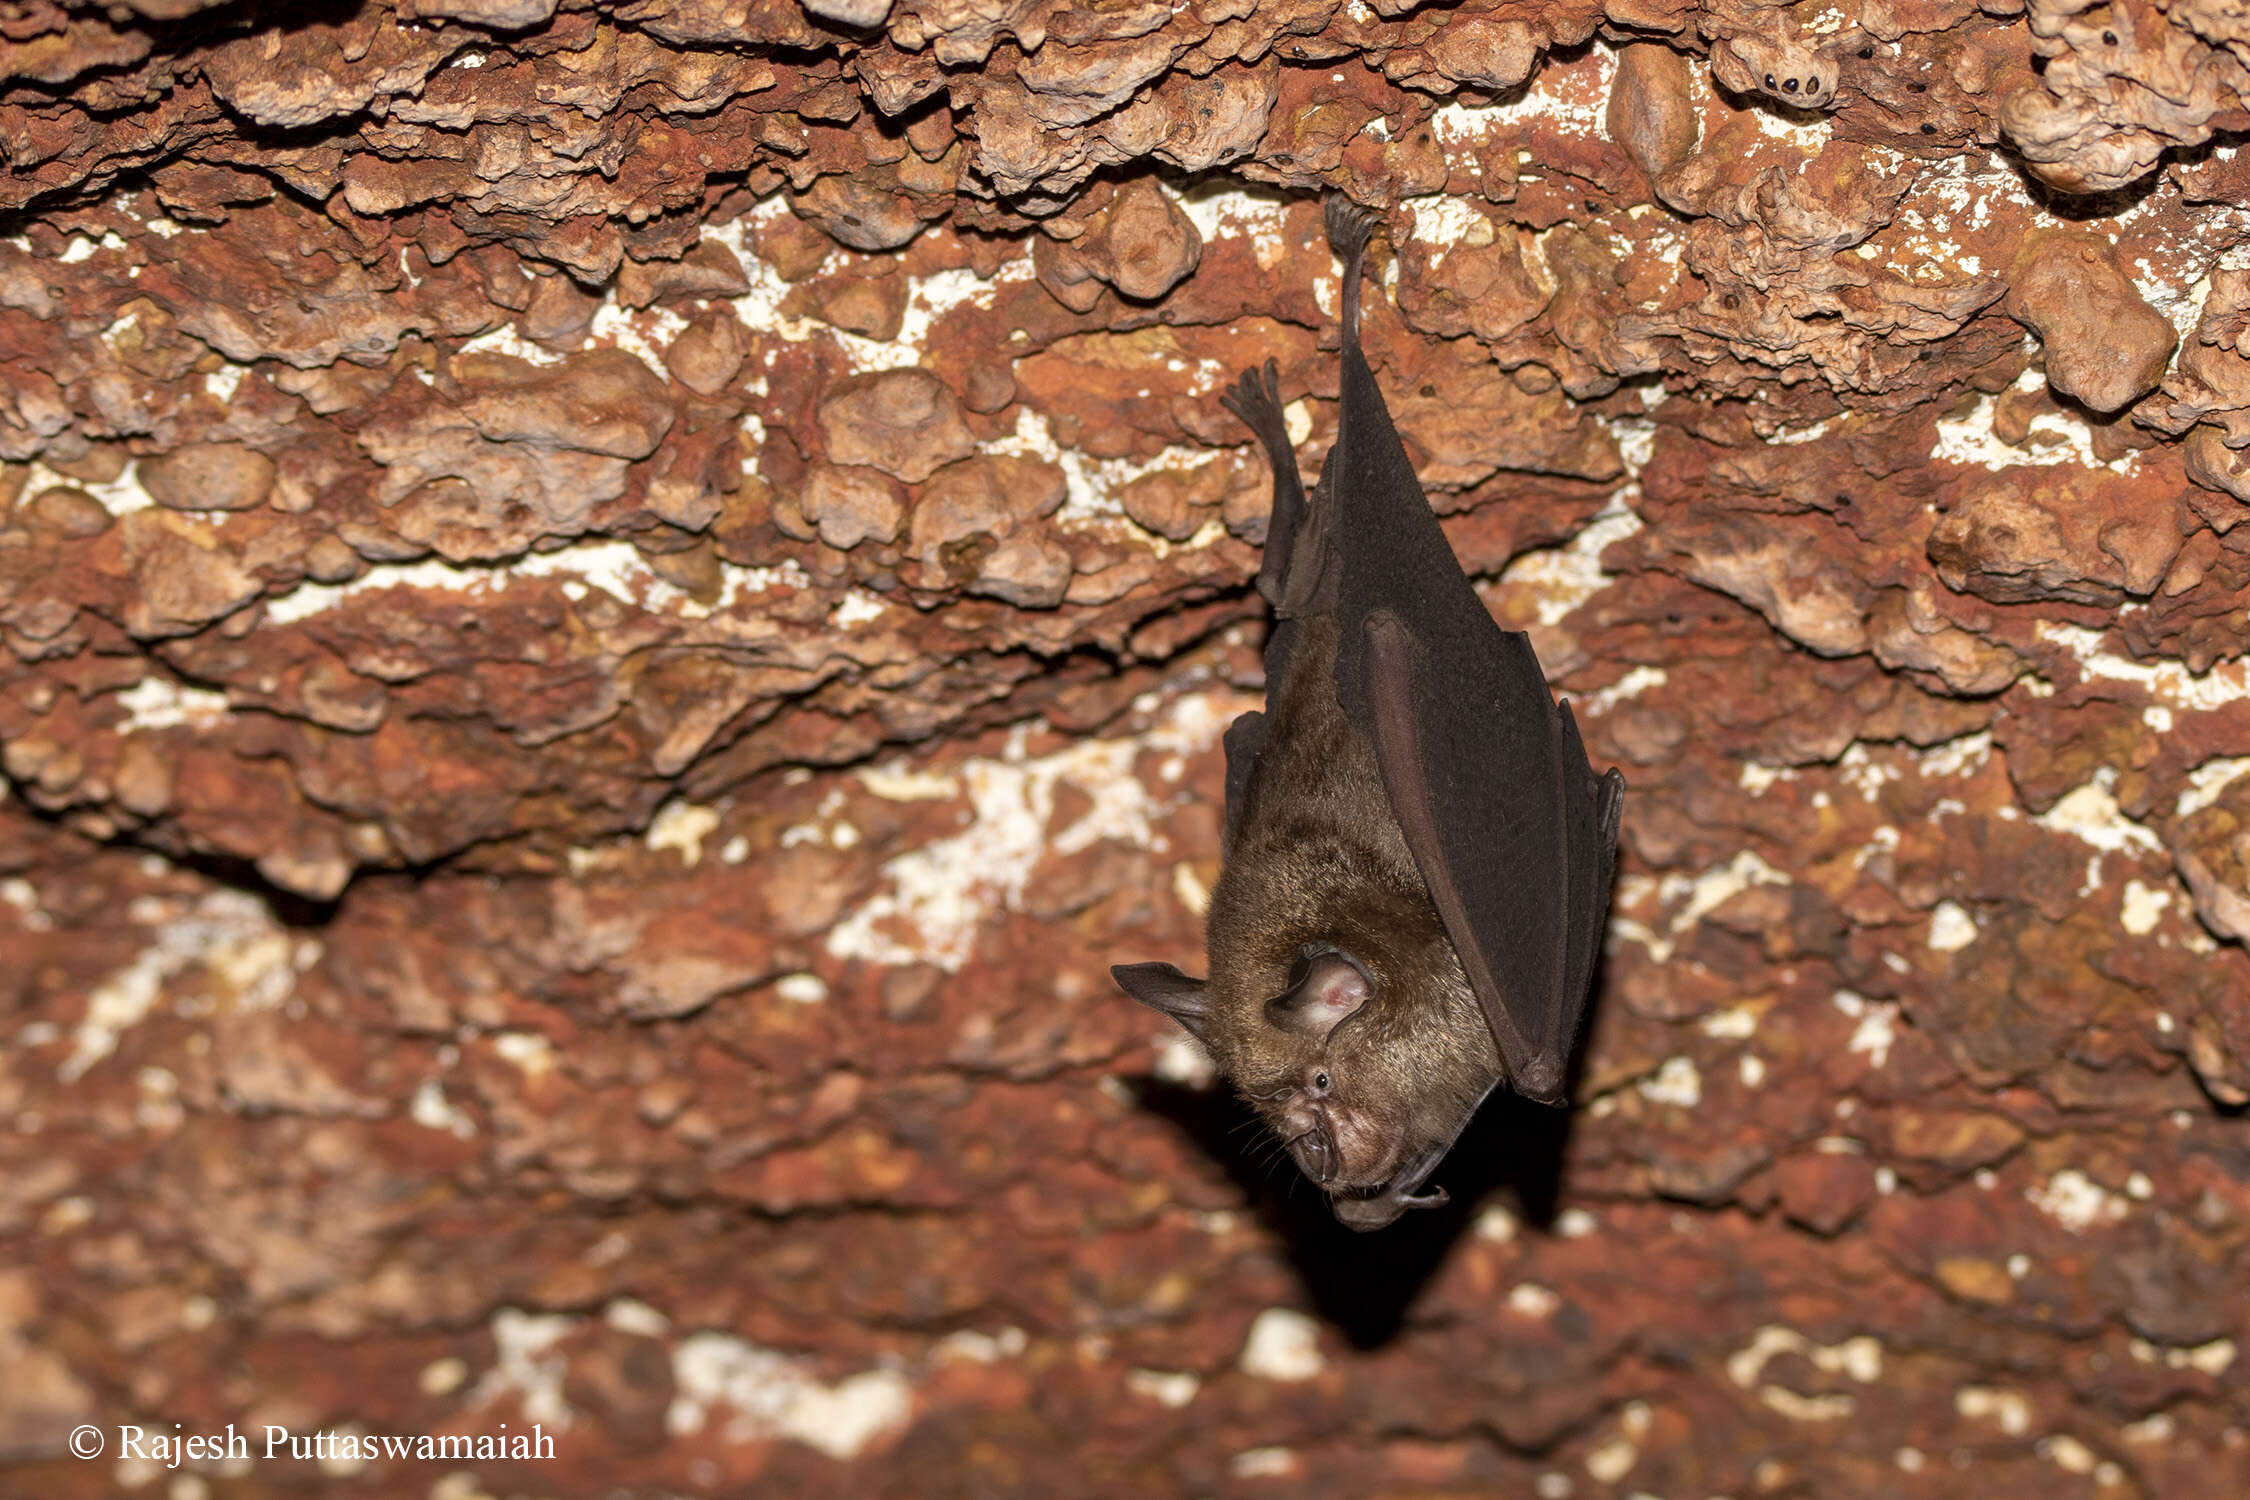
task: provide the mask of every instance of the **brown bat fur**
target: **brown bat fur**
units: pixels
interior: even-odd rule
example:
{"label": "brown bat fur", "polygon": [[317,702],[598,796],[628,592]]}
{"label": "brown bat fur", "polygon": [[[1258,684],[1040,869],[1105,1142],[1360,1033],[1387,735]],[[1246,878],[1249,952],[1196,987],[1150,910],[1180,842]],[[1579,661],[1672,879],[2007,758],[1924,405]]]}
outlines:
{"label": "brown bat fur", "polygon": [[[1492,625],[1431,516],[1358,343],[1360,277],[1372,218],[1338,198],[1328,208],[1330,242],[1342,257],[1343,422],[1316,492],[1303,495],[1272,364],[1245,373],[1222,400],[1262,442],[1275,471],[1276,507],[1259,586],[1275,612],[1266,710],[1229,728],[1229,848],[1206,920],[1207,981],[1160,962],[1114,966],[1120,987],[1194,1032],[1350,1228],[1372,1230],[1447,1199],[1425,1185],[1483,1099],[1504,1077],[1528,1097],[1562,1103],[1564,1073],[1598,948],[1623,785],[1616,773],[1594,778],[1567,709],[1553,704],[1528,641]],[[1433,797],[1425,728],[1457,759],[1492,745],[1486,761],[1438,768],[1472,844],[1449,849]],[[1512,859],[1529,885],[1520,895],[1493,875],[1497,858]]]}
{"label": "brown bat fur", "polygon": [[[1375,1187],[1422,1147],[1445,1140],[1501,1073],[1499,1053],[1386,798],[1371,744],[1346,719],[1334,691],[1337,618],[1320,614],[1302,619],[1285,683],[1268,686],[1273,728],[1246,794],[1240,827],[1206,917],[1209,981],[1205,1038],[1223,1072],[1284,1140],[1291,1139],[1290,1104],[1309,1076],[1324,1070],[1331,1078],[1325,1108],[1339,1159],[1331,1190]],[[1329,944],[1356,959],[1374,985],[1371,999],[1323,1041],[1274,1025],[1265,1002],[1289,988],[1289,974],[1306,944]]]}

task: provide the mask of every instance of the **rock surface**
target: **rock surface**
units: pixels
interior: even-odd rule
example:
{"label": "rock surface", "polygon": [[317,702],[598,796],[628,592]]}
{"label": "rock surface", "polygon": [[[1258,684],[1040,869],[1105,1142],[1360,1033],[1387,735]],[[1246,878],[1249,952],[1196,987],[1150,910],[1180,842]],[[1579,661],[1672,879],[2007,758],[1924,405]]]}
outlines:
{"label": "rock surface", "polygon": [[[2227,7],[1608,0],[1127,5],[941,0],[391,0],[275,28],[239,5],[21,5],[2,18],[0,279],[0,1489],[49,1496],[1178,1493],[2153,1497],[2249,1490],[2250,664],[2250,233],[2242,22]],[[1318,233],[1325,190],[1386,214],[1367,345],[1453,544],[1631,784],[1607,964],[1574,1112],[1499,1108],[1443,1175],[1457,1206],[1360,1240],[1263,1164],[1193,1048],[1110,990],[1112,959],[1194,959],[1219,850],[1224,725],[1257,698],[1265,467],[1215,394],[1241,368],[1273,359],[1308,466],[1334,436],[1335,269]],[[263,1433],[497,1434],[547,1433],[556,1461],[264,1455]],[[219,1433],[257,1433],[250,1459],[123,1452],[121,1431]]]}

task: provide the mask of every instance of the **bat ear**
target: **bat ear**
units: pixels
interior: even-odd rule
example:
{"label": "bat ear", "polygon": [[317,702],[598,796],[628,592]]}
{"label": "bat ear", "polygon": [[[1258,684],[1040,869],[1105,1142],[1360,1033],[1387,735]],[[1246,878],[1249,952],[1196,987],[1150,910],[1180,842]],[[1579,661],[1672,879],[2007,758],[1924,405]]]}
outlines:
{"label": "bat ear", "polygon": [[1110,971],[1114,980],[1126,994],[1145,1005],[1169,1015],[1200,1040],[1205,1039],[1208,1004],[1205,981],[1190,977],[1169,963],[1151,962],[1138,964],[1113,966]]}
{"label": "bat ear", "polygon": [[1303,961],[1302,976],[1287,992],[1266,1002],[1266,1016],[1276,1027],[1321,1042],[1343,1021],[1359,1011],[1371,996],[1372,986],[1358,965],[1340,952],[1329,951]]}

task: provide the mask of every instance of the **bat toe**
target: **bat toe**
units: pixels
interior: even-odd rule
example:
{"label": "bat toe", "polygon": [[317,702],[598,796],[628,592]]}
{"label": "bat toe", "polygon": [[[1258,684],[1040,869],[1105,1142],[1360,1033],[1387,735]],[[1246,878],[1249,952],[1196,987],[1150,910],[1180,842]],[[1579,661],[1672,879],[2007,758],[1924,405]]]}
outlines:
{"label": "bat toe", "polygon": [[1330,1199],[1332,1212],[1339,1222],[1358,1232],[1369,1232],[1386,1227],[1410,1210],[1439,1208],[1450,1202],[1450,1194],[1438,1187],[1426,1193],[1394,1187],[1369,1196],[1360,1197],[1336,1195]]}
{"label": "bat toe", "polygon": [[1324,206],[1325,227],[1332,249],[1341,256],[1348,257],[1364,249],[1378,222],[1377,216],[1339,192],[1330,196]]}

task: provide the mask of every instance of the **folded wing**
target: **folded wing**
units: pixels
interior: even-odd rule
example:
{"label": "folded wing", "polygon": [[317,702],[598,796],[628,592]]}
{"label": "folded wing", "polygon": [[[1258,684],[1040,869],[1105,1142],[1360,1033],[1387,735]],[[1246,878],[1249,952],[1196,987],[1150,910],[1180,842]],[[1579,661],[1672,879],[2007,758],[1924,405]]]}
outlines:
{"label": "folded wing", "polygon": [[1357,341],[1343,350],[1340,432],[1322,475],[1343,547],[1337,691],[1345,713],[1373,742],[1393,811],[1488,1021],[1513,1088],[1530,1098],[1558,1104],[1605,924],[1623,782],[1615,769],[1597,778],[1589,766],[1570,710],[1554,703],[1527,636],[1499,628],[1469,585],[1425,498]]}

